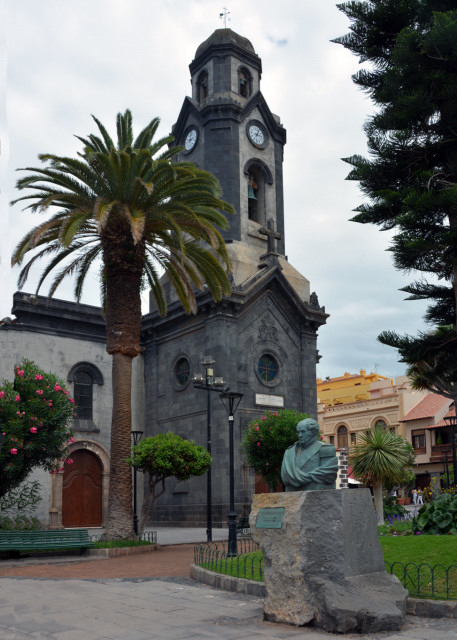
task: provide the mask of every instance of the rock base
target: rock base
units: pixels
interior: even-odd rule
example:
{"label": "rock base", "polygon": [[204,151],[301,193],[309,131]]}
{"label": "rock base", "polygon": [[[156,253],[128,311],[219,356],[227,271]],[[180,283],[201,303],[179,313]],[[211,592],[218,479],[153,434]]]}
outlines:
{"label": "rock base", "polygon": [[[349,633],[353,632],[366,633],[401,629],[405,617],[407,592],[396,577],[385,573],[382,550],[378,539],[376,518],[369,489],[257,494],[254,498],[250,519],[252,535],[263,551],[266,594],[264,605],[264,619],[296,625],[313,624],[331,632]],[[274,508],[285,508],[281,528],[256,528],[259,509]]]}

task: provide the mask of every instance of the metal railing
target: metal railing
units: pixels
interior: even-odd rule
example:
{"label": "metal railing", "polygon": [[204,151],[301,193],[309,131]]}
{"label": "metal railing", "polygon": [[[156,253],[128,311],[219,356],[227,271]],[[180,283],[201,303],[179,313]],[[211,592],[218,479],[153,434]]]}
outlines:
{"label": "metal railing", "polygon": [[[446,566],[441,564],[432,566],[426,563],[418,565],[414,563],[403,564],[399,562],[390,563],[385,561],[386,572],[396,576],[408,591],[411,597],[447,600],[457,600],[457,565]],[[208,543],[194,546],[194,563],[198,566],[214,572],[257,581],[264,581],[264,563],[262,554],[246,555],[259,550],[258,545],[250,539],[238,540],[238,556],[234,557],[227,556],[227,543]]]}
{"label": "metal railing", "polygon": [[[134,535],[132,538],[133,541],[144,541],[148,542],[152,544],[157,544],[157,531],[145,531],[142,535],[138,536]],[[93,542],[97,542],[100,541],[102,534],[92,534],[94,535],[89,535],[89,539]]]}
{"label": "metal railing", "polygon": [[231,556],[227,555],[228,549],[227,543],[223,542],[202,544],[194,546],[194,563],[198,566],[217,573],[234,576],[239,578],[260,581],[264,581],[264,562],[263,557],[260,553],[254,556],[248,555],[259,550],[259,546],[250,538],[237,540],[237,556]]}
{"label": "metal railing", "polygon": [[385,561],[385,566],[388,573],[396,575],[412,597],[425,598],[429,597],[440,599],[457,599],[457,565],[446,566],[439,564],[432,566],[426,563],[418,565],[414,563],[409,563],[405,565],[397,561],[392,563]]}

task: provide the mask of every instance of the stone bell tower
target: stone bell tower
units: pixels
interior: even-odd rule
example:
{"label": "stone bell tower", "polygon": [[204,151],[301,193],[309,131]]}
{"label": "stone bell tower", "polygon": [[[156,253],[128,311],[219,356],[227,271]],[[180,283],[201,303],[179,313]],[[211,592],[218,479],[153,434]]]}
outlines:
{"label": "stone bell tower", "polygon": [[262,64],[250,41],[229,29],[218,29],[198,47],[190,68],[193,94],[184,99],[178,118],[172,130],[176,145],[184,147],[177,159],[190,161],[216,175],[222,187],[222,197],[234,207],[235,215],[228,215],[229,227],[223,234],[232,263],[232,292],[219,303],[215,303],[205,288],[196,294],[198,310],[195,316],[186,316],[168,283],[164,282],[168,313],[166,318],[160,318],[153,301],[143,323],[145,402],[145,422],[148,434],[171,431],[205,446],[211,430],[212,478],[212,501],[207,501],[206,478],[195,478],[186,483],[169,482],[166,491],[153,508],[153,522],[204,524],[209,503],[215,526],[221,526],[227,519],[229,490],[229,437],[226,412],[216,394],[211,394],[211,427],[205,394],[191,383],[193,375],[202,372],[202,360],[209,356],[214,360],[214,376],[222,376],[232,390],[243,394],[234,422],[235,481],[235,511],[239,516],[248,514],[253,493],[260,487],[242,452],[241,442],[249,421],[282,407],[317,415],[316,389],[317,331],[327,317],[307,279],[290,265],[285,255],[283,184],[283,156],[286,134],[278,116],[272,113],[260,90]]}
{"label": "stone bell tower", "polygon": [[266,230],[270,231],[270,245],[280,256],[284,256],[283,151],[286,140],[286,132],[278,117],[272,113],[260,90],[262,64],[250,41],[229,29],[219,29],[200,45],[190,66],[193,96],[185,99],[178,119],[172,130],[176,144],[186,147],[179,159],[187,159],[215,174],[223,188],[223,198],[235,208],[236,216],[228,216],[230,227],[223,235],[229,247],[233,265],[235,284],[241,283],[257,269],[260,257],[269,248]]}

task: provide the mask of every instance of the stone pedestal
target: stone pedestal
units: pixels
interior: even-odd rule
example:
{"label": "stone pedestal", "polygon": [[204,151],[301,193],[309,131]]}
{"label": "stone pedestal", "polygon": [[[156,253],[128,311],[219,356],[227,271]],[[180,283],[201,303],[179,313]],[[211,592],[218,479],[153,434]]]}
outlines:
{"label": "stone pedestal", "polygon": [[[344,633],[353,632],[365,633],[400,629],[404,621],[407,593],[396,577],[385,572],[382,550],[378,539],[376,517],[369,489],[332,490],[267,494],[255,494],[250,519],[252,537],[260,546],[264,555],[265,586],[267,595],[264,604],[264,619],[298,625],[312,623],[328,631]],[[259,510],[284,508],[281,528],[257,528],[256,523]],[[269,514],[282,514],[280,510]]]}

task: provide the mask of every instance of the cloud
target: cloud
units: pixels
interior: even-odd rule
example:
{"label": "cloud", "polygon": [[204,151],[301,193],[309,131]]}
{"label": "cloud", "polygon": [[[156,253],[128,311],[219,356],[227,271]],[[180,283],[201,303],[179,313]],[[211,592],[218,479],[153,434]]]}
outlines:
{"label": "cloud", "polygon": [[[284,182],[286,249],[291,264],[306,276],[331,316],[319,332],[318,347],[323,357],[318,368],[321,377],[341,375],[345,370],[356,371],[379,364],[379,373],[400,375],[405,368],[397,362],[396,351],[377,343],[376,337],[384,328],[413,333],[423,325],[421,318],[425,304],[406,302],[398,289],[414,278],[395,272],[387,248],[390,237],[376,229],[349,222],[353,209],[365,200],[356,183],[345,181],[350,168],[340,158],[367,151],[362,125],[373,108],[368,98],[355,87],[350,76],[358,70],[357,58],[329,40],[348,31],[349,23],[332,0],[310,3],[282,0],[279,11],[277,0],[232,0],[229,27],[250,40],[262,61],[262,92],[272,111],[279,115],[288,133],[284,157]],[[17,0],[6,4],[5,20],[1,21],[7,45],[7,119],[10,153],[2,193],[5,201],[15,198],[16,167],[35,166],[40,152],[74,155],[79,147],[75,134],[84,136],[95,130],[90,114],[95,114],[112,132],[116,113],[131,107],[136,131],[157,115],[162,119],[158,135],[167,135],[176,120],[185,96],[191,93],[189,66],[200,43],[223,24],[218,17],[222,8],[211,0],[96,0],[78,0],[77,4],[55,0]],[[30,226],[41,221],[36,215],[24,213],[19,205],[9,208],[9,247],[14,247]],[[0,318],[10,314],[11,301],[4,284],[8,274],[4,232],[2,236],[2,294],[0,298]],[[99,303],[97,275],[91,276],[82,301],[92,304]],[[72,300],[72,285],[67,283],[57,294]],[[10,275],[10,284],[16,281],[16,270]],[[26,289],[33,290],[33,279]]]}
{"label": "cloud", "polygon": [[288,43],[288,38],[286,38],[278,39],[270,35],[266,37],[268,37],[268,40],[279,47],[283,47],[287,45]]}

